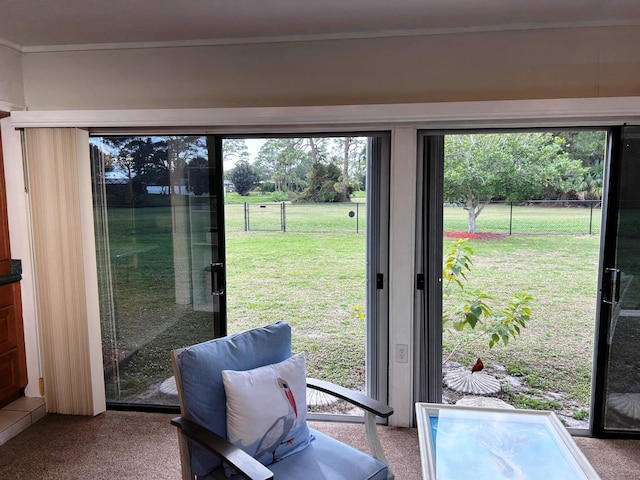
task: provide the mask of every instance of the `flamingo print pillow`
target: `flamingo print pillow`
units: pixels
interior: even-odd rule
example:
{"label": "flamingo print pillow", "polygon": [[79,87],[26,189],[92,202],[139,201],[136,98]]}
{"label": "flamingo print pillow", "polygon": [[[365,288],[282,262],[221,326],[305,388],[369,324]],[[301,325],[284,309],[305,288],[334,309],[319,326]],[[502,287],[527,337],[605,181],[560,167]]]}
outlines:
{"label": "flamingo print pillow", "polygon": [[306,361],[304,353],[299,353],[282,362],[246,371],[222,370],[222,377],[226,394],[227,416],[227,435],[229,441],[254,457],[263,464],[268,465],[307,447],[312,439],[306,421]]}

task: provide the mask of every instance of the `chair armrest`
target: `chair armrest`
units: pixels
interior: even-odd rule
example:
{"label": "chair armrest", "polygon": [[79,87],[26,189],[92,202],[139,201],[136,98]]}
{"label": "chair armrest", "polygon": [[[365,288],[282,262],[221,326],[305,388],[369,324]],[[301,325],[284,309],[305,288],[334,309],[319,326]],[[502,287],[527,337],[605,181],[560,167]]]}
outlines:
{"label": "chair armrest", "polygon": [[226,463],[233,467],[243,478],[250,480],[272,480],[274,477],[272,472],[254,458],[241,449],[232,444],[226,439],[202,426],[192,421],[182,417],[176,417],[171,420],[171,424],[179,428],[182,434],[197,442],[219,457]]}
{"label": "chair armrest", "polygon": [[393,409],[389,406],[367,396],[327,381],[311,378],[307,378],[307,386],[309,387],[337,397],[378,416],[386,418],[393,414]]}

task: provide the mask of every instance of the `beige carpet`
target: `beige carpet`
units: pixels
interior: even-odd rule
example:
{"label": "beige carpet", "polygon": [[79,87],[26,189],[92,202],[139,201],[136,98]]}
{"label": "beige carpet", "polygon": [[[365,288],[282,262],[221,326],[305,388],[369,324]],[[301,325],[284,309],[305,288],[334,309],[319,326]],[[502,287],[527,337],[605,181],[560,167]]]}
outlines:
{"label": "beige carpet", "polygon": [[[176,432],[169,422],[172,415],[165,414],[110,411],[95,418],[50,415],[0,447],[0,479],[141,479],[180,479],[180,470]],[[604,480],[640,480],[640,440],[607,440],[576,438],[576,442]],[[413,429],[379,427],[382,443],[385,448],[391,466],[399,480],[417,480],[421,478],[417,430]],[[356,424],[309,422],[312,426],[366,451],[364,426]]]}

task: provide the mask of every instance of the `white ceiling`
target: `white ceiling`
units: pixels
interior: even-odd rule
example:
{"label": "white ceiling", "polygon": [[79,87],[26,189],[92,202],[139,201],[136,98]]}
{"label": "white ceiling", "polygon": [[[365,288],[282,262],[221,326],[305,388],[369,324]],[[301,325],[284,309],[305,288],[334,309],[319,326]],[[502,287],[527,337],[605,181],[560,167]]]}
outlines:
{"label": "white ceiling", "polygon": [[51,46],[124,43],[219,42],[341,37],[420,33],[466,30],[491,30],[529,28],[629,24],[640,25],[640,0],[0,0],[0,38],[4,43],[25,49]]}

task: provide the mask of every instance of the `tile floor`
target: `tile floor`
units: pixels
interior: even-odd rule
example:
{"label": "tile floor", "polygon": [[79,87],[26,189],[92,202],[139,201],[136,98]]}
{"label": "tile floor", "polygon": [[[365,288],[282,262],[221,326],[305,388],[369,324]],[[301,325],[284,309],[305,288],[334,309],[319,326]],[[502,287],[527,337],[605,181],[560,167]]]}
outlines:
{"label": "tile floor", "polygon": [[45,416],[46,412],[44,399],[40,398],[31,398],[23,397],[0,409],[0,446]]}

